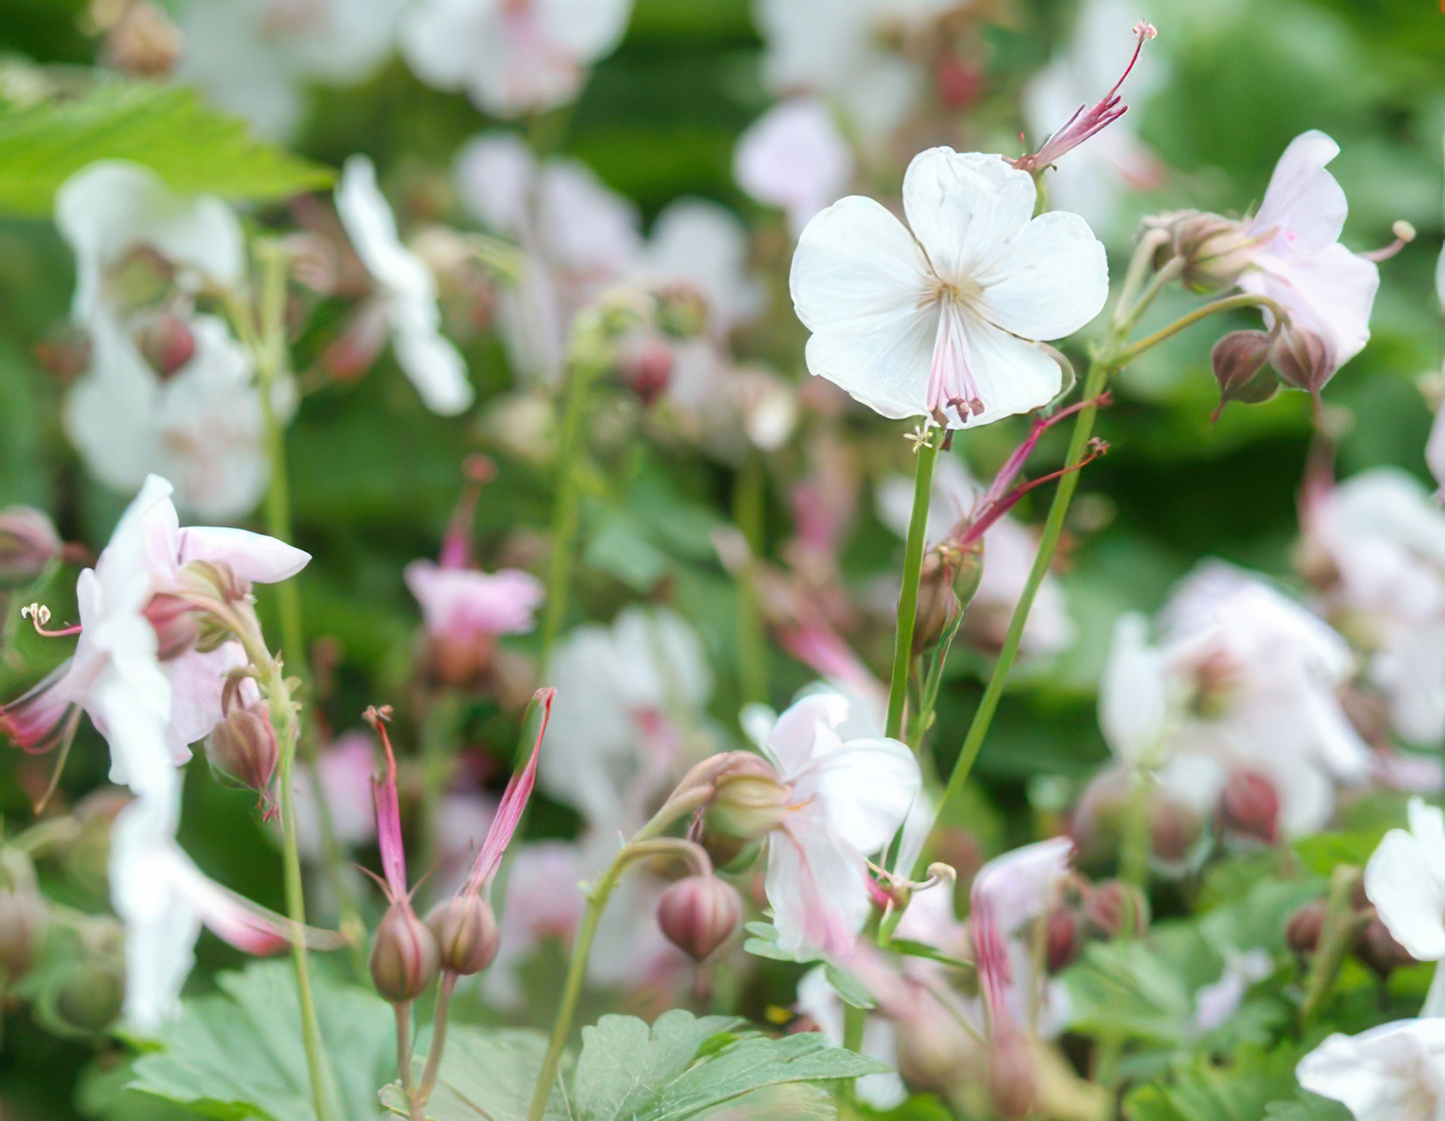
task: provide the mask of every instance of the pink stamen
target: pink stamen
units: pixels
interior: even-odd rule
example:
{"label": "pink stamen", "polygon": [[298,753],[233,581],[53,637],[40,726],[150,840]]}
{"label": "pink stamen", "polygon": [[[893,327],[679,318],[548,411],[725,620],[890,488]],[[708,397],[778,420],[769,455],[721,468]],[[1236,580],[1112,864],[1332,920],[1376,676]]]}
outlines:
{"label": "pink stamen", "polygon": [[471,562],[470,538],[472,526],[482,487],[495,477],[495,465],[487,456],[473,455],[464,460],[463,469],[467,479],[449,521],[443,541],[439,562],[441,568],[457,569],[470,567]]}
{"label": "pink stamen", "polygon": [[963,423],[982,412],[985,407],[964,356],[964,331],[959,310],[949,304],[950,296],[945,294],[940,297],[940,314],[927,391],[927,404],[933,420],[941,427],[947,427],[947,410],[952,409]]}

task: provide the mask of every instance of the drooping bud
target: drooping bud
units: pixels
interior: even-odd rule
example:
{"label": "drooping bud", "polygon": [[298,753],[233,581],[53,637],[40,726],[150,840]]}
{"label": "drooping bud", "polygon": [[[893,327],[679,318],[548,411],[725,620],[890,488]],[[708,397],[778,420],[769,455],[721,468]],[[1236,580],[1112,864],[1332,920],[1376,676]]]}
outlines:
{"label": "drooping bud", "polygon": [[110,1027],[120,1015],[124,998],[124,976],[119,958],[106,955],[86,959],[59,982],[53,992],[54,1010],[69,1028],[98,1034]]}
{"label": "drooping bud", "polygon": [[195,336],[183,318],[168,309],[146,317],[136,334],[137,345],[148,363],[162,379],[170,378],[194,358],[197,346]]}
{"label": "drooping bud", "polygon": [[666,390],[671,380],[674,362],[673,349],[664,340],[649,332],[639,332],[636,336],[621,343],[618,348],[616,362],[623,384],[635,394],[645,408],[651,408]]}
{"label": "drooping bud", "polygon": [[1313,393],[1319,392],[1329,380],[1335,371],[1330,349],[1319,335],[1312,331],[1286,323],[1280,325],[1270,351],[1269,360],[1282,381],[1289,386]]}
{"label": "drooping bud", "polygon": [[1254,771],[1236,770],[1230,775],[1220,796],[1218,808],[1220,824],[1231,833],[1273,844],[1279,835],[1280,798],[1275,786],[1267,777]]}
{"label": "drooping bud", "polygon": [[729,766],[715,777],[712,796],[706,810],[706,826],[709,831],[744,840],[759,840],[776,828],[789,813],[790,793],[786,785],[780,782],[773,767],[760,757],[742,752],[729,753],[737,757]]}
{"label": "drooping bud", "polygon": [[1213,371],[1220,388],[1221,400],[1211,419],[1217,419],[1226,404],[1234,400],[1248,404],[1260,404],[1272,397],[1279,388],[1275,375],[1264,367],[1272,345],[1271,335],[1262,331],[1244,330],[1229,333],[1217,341],[1210,353]]}
{"label": "drooping bud", "polygon": [[1357,957],[1384,981],[1395,969],[1416,963],[1414,957],[1393,936],[1386,925],[1379,918],[1373,918],[1355,938],[1353,949]]}
{"label": "drooping bud", "polygon": [[913,638],[913,653],[919,655],[934,648],[957,620],[962,609],[954,587],[959,565],[957,551],[944,546],[930,550],[924,557],[919,584],[915,628]]}
{"label": "drooping bud", "polygon": [[157,654],[161,661],[171,660],[194,648],[200,639],[201,623],[199,615],[194,605],[179,596],[163,593],[153,596],[144,609],[143,613],[156,632],[158,645]]}
{"label": "drooping bud", "polygon": [[208,761],[220,774],[244,787],[258,792],[265,796],[269,789],[280,758],[279,742],[265,702],[257,701],[249,705],[235,705],[212,731],[205,742],[205,751]]}
{"label": "drooping bud", "polygon": [[426,924],[435,937],[439,947],[441,969],[464,976],[471,976],[487,968],[496,957],[500,943],[499,928],[491,906],[478,895],[464,892],[440,903],[427,915]]}
{"label": "drooping bud", "polygon": [[1076,960],[1083,946],[1078,920],[1073,911],[1066,907],[1058,907],[1047,916],[1045,932],[1046,948],[1046,965],[1049,973],[1058,973]]}
{"label": "drooping bud", "polygon": [[1246,224],[1216,214],[1194,211],[1183,211],[1170,216],[1168,228],[1172,236],[1173,254],[1184,262],[1181,278],[1185,285],[1197,291],[1211,292],[1233,287],[1252,260],[1257,242],[1247,231]]}
{"label": "drooping bud", "polygon": [[378,925],[369,961],[369,968],[376,990],[391,1003],[401,1003],[412,1000],[426,991],[436,979],[440,968],[440,948],[434,934],[416,914],[407,901],[393,902]]}
{"label": "drooping bud", "polygon": [[26,584],[39,577],[48,563],[62,552],[63,544],[50,520],[42,511],[26,506],[9,506],[0,511],[0,586]]}
{"label": "drooping bud", "polygon": [[728,940],[741,921],[742,911],[741,901],[735,889],[715,876],[693,875],[678,881],[666,890],[659,901],[657,915],[659,927],[670,942],[687,953],[696,961],[703,961]]}
{"label": "drooping bud", "polygon": [[1322,933],[1326,915],[1326,906],[1322,900],[1313,900],[1304,904],[1293,913],[1286,924],[1285,935],[1287,943],[1294,952],[1302,957],[1312,954],[1316,950]]}
{"label": "drooping bud", "polygon": [[1116,879],[1098,885],[1089,895],[1084,904],[1084,918],[1091,934],[1104,939],[1112,939],[1126,933],[1138,934],[1147,927],[1149,920],[1149,909],[1146,896],[1137,888]]}
{"label": "drooping bud", "polygon": [[16,981],[28,972],[43,941],[47,924],[47,912],[43,901],[34,891],[22,889],[0,890],[0,986]]}

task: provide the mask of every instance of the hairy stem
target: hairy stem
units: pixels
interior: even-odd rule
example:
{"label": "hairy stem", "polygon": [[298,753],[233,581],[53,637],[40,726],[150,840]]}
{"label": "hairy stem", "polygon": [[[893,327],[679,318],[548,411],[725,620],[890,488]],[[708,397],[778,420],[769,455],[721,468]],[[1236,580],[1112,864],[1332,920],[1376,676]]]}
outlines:
{"label": "hairy stem", "polygon": [[904,711],[913,656],[913,640],[916,621],[919,584],[926,539],[926,531],[933,473],[944,432],[943,428],[934,428],[916,450],[914,498],[906,543],[902,582],[898,603],[894,650],[885,731],[887,737],[898,738],[902,732]]}

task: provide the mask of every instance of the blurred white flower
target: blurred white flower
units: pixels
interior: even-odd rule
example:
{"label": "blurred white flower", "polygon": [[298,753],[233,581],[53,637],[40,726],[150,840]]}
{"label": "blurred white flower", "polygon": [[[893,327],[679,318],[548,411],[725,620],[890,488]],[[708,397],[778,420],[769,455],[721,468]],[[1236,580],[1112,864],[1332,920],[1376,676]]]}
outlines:
{"label": "blurred white flower", "polygon": [[1225,947],[1225,968],[1219,980],[1200,988],[1195,995],[1194,1027],[1200,1031],[1210,1031],[1227,1023],[1234,1017],[1252,985],[1270,976],[1275,971],[1275,964],[1270,954],[1258,947],[1241,953],[1230,947]]}
{"label": "blurred white flower", "polygon": [[1406,740],[1422,746],[1437,746],[1445,736],[1445,512],[1413,476],[1388,466],[1363,472],[1333,487],[1308,490],[1303,505],[1304,565],[1321,585],[1326,612],[1364,654],[1367,676],[1388,701],[1390,725]]}
{"label": "blurred white flower", "polygon": [[378,188],[373,164],[361,155],[347,159],[336,194],[337,211],[355,250],[378,288],[375,297],[387,319],[397,361],[431,411],[450,416],[467,410],[474,398],[464,361],[454,345],[441,334],[435,279],[424,263],[401,243],[392,211]]}
{"label": "blurred white flower", "polygon": [[827,105],[816,97],[801,96],[782,101],[758,118],[741,136],[734,154],[734,178],[752,198],[784,209],[795,237],[816,213],[839,198],[854,177],[854,158],[834,123]]}
{"label": "blurred white flower", "polygon": [[409,10],[401,26],[401,51],[416,75],[426,83],[445,90],[464,90],[476,107],[493,116],[507,118],[546,110],[569,102],[579,94],[591,64],[611,53],[624,36],[631,10],[631,0],[421,0]]}
{"label": "blurred white flower", "polygon": [[1438,1121],[1445,1112],[1445,1019],[1431,1018],[1392,1022],[1351,1037],[1338,1033],[1329,1036],[1297,1065],[1296,1074],[1303,1089],[1344,1104],[1358,1121]]}
{"label": "blurred white flower", "polygon": [[[1436,498],[1438,502],[1445,493],[1445,418],[1445,409],[1437,411],[1426,446],[1425,453],[1426,463],[1437,485]],[[1445,259],[1445,252],[1442,252],[1442,259]]]}
{"label": "blurred white flower", "polygon": [[610,627],[589,623],[569,633],[553,654],[547,677],[561,685],[553,709],[546,750],[539,761],[539,781],[544,792],[582,812],[591,826],[604,836],[629,835],[646,820],[656,798],[663,795],[700,754],[699,731],[703,708],[712,691],[712,678],[700,640],[690,624],[669,609],[624,608]]}
{"label": "blurred white flower", "polygon": [[[1005,513],[984,533],[983,576],[960,626],[960,638],[987,649],[997,650],[1024,587],[1038,546],[1036,532]],[[936,463],[931,490],[925,547],[932,547],[945,539],[974,508],[985,491],[971,476],[958,455],[941,455]],[[1076,633],[1062,585],[1053,574],[1047,574],[1039,588],[1019,645],[1024,657],[1047,658],[1068,649]],[[913,497],[913,480],[900,474],[883,478],[875,489],[878,519],[901,538],[906,538]]]}
{"label": "blurred white flower", "polygon": [[[1439,808],[1428,806],[1418,797],[1411,799],[1408,808],[1409,831],[1394,829],[1387,833],[1366,866],[1364,877],[1365,892],[1392,936],[1418,961],[1445,961],[1445,818]],[[1421,1016],[1445,1016],[1445,972],[1438,967]]]}
{"label": "blurred white flower", "polygon": [[292,136],[302,122],[305,108],[304,87],[310,83],[343,86],[359,83],[378,68],[392,49],[398,20],[407,0],[192,0],[177,13],[185,47],[174,76],[202,91],[220,108],[245,116],[260,137],[283,140]]}
{"label": "blurred white flower", "polygon": [[[1279,160],[1257,213],[1245,224],[1244,235],[1254,243],[1248,252],[1249,264],[1237,282],[1241,290],[1273,299],[1289,315],[1282,340],[1292,351],[1309,359],[1294,376],[1282,371],[1296,387],[1318,392],[1340,367],[1362,349],[1369,338],[1369,319],[1379,283],[1379,269],[1373,261],[1352,252],[1338,242],[1349,208],[1344,192],[1325,166],[1339,153],[1339,145],[1324,133],[1312,130],[1295,138]],[[1264,321],[1273,328],[1275,316],[1265,308]]]}
{"label": "blurred white flower", "polygon": [[1168,668],[1163,652],[1149,641],[1149,620],[1140,612],[1127,612],[1117,620],[1099,686],[1099,723],[1110,749],[1120,761],[1132,766],[1154,767],[1161,763],[1169,727],[1170,705]]}
{"label": "blurred white flower", "polygon": [[[1082,106],[1090,105],[1115,82],[1132,46],[1130,30],[1139,17],[1123,0],[1089,0],[1080,9],[1070,43],[1026,86],[1022,102],[1030,132],[1040,139],[1059,129]],[[1155,187],[1162,173],[1156,156],[1137,138],[1135,117],[1126,113],[1073,150],[1046,173],[1050,205],[1081,214],[1096,230],[1119,233],[1120,199],[1125,192]],[[1157,59],[1131,79],[1131,101],[1140,101],[1167,78]]]}
{"label": "blurred white flower", "polygon": [[1062,388],[1062,368],[1034,339],[1054,339],[1077,331],[1095,317],[1108,295],[1108,271],[1103,247],[1079,216],[1056,211],[1033,217],[1036,194],[1033,178],[995,156],[934,147],[913,158],[903,181],[903,205],[913,233],[876,201],[858,196],[845,197],[816,216],[803,232],[792,263],[791,290],[798,316],[813,334],[807,345],[807,366],[885,417],[926,417],[950,429],[982,424],[1046,405]]}
{"label": "blurred white flower", "polygon": [[761,744],[786,791],[787,809],[769,837],[765,889],[778,933],[778,946],[790,951],[847,954],[871,909],[866,858],[885,849],[903,824],[921,788],[921,774],[911,751],[897,740],[882,738],[843,740],[837,731],[849,719],[850,705],[842,695],[821,692],[804,697],[783,713]]}

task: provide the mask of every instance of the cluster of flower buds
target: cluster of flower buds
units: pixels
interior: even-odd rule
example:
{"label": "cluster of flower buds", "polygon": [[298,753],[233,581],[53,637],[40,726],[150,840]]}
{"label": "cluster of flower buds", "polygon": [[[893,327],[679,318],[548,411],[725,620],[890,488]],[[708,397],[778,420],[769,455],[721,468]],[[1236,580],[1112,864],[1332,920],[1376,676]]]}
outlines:
{"label": "cluster of flower buds", "polygon": [[1063,884],[1056,904],[1042,919],[1046,967],[1051,974],[1060,972],[1076,961],[1090,941],[1106,941],[1141,933],[1149,924],[1149,909],[1147,900],[1138,888],[1117,879],[1092,884],[1078,876],[1072,876]]}
{"label": "cluster of flower buds", "polygon": [[1322,949],[1328,927],[1343,921],[1349,936],[1348,947],[1357,959],[1383,981],[1396,969],[1415,964],[1416,960],[1393,935],[1370,902],[1360,880],[1350,895],[1347,915],[1332,915],[1325,899],[1312,900],[1300,906],[1287,920],[1285,934],[1287,944],[1304,963]]}
{"label": "cluster of flower buds", "polygon": [[914,655],[920,655],[932,649],[953,631],[978,589],[982,578],[984,559],[984,542],[981,535],[959,547],[949,540],[941,543],[925,553],[920,577],[913,643]]}

